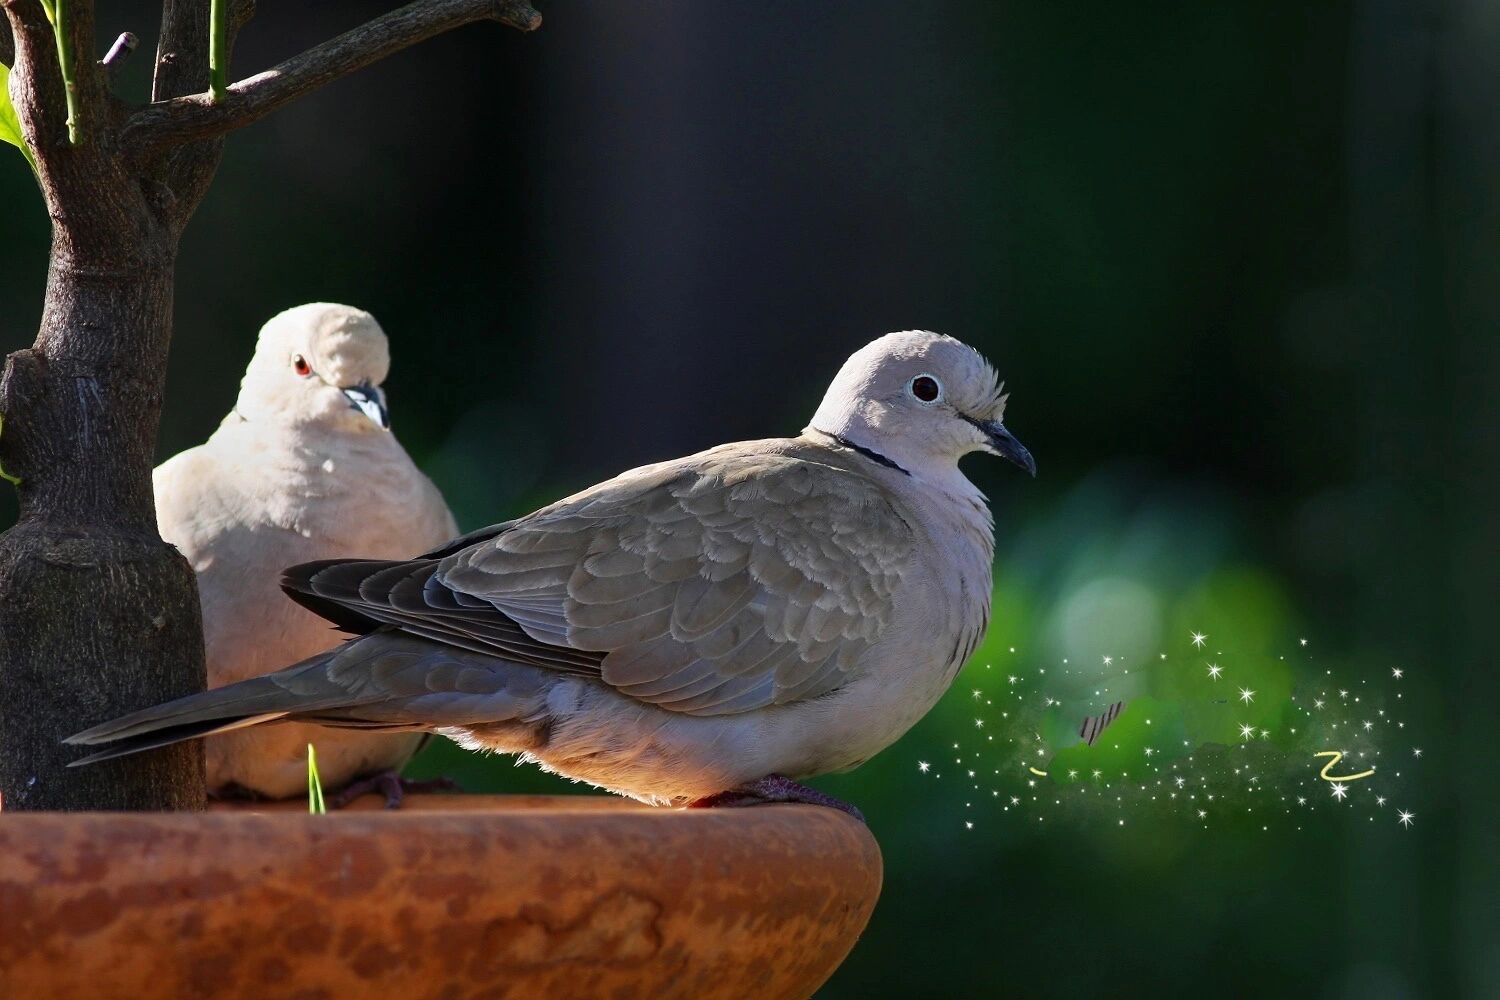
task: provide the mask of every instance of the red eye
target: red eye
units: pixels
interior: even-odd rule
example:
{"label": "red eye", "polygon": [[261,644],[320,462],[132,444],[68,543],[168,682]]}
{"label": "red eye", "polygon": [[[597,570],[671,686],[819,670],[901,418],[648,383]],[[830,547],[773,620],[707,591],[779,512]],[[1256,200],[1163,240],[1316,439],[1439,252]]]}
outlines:
{"label": "red eye", "polygon": [[294,355],[292,361],[292,365],[297,375],[301,377],[309,376],[313,371],[310,366],[303,356],[299,355]]}

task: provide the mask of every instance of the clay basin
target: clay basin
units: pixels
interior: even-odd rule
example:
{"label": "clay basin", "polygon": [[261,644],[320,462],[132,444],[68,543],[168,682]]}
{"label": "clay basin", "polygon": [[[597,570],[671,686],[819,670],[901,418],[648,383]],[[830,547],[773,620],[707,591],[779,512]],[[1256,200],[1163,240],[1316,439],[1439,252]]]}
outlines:
{"label": "clay basin", "polygon": [[722,810],[659,810],[602,797],[410,796],[402,812],[381,811],[373,797],[342,813],[310,817],[304,810],[235,808],[198,814],[0,813],[0,997],[261,998],[780,997],[809,997],[837,968],[869,920],[881,883],[880,851],[866,827],[834,810],[796,804]]}

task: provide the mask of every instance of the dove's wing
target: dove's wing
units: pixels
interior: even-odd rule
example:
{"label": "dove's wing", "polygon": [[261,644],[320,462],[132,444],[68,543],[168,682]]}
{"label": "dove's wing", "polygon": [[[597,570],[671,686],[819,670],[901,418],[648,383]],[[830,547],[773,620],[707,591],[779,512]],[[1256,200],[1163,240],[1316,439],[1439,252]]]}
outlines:
{"label": "dove's wing", "polygon": [[490,540],[515,525],[517,521],[513,520],[487,526],[453,538],[434,549],[423,553],[421,558],[432,559],[445,557],[473,545]]}
{"label": "dove's wing", "polygon": [[454,646],[560,671],[594,676],[625,694],[666,709],[698,715],[730,714],[819,696],[839,687],[892,619],[894,593],[916,540],[893,500],[869,479],[831,464],[730,446],[687,461],[637,470],[501,528],[492,538],[437,559],[399,563],[331,562],[292,568],[284,581],[289,593],[312,609],[356,631],[384,624]]}

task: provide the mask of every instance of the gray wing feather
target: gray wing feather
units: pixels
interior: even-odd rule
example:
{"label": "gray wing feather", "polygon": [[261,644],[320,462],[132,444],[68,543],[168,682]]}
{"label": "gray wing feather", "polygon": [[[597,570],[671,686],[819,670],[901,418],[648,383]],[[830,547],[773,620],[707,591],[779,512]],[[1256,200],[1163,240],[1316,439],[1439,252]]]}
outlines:
{"label": "gray wing feather", "polygon": [[842,469],[782,456],[724,456],[719,462],[706,457],[688,467],[656,467],[636,477],[610,483],[521,520],[494,540],[448,556],[427,583],[484,601],[539,642],[603,654],[599,677],[629,696],[672,710],[702,715],[727,714],[818,696],[840,686],[891,619],[893,594],[915,543],[905,520],[875,483]]}
{"label": "gray wing feather", "polygon": [[916,544],[908,520],[877,484],[851,471],[808,460],[729,446],[677,463],[638,470],[537,512],[440,559],[393,563],[340,560],[292,568],[283,582],[289,593],[336,621],[379,623],[462,649],[601,680],[631,697],[666,709],[700,715],[728,714],[819,696],[842,686],[892,619],[894,595]]}

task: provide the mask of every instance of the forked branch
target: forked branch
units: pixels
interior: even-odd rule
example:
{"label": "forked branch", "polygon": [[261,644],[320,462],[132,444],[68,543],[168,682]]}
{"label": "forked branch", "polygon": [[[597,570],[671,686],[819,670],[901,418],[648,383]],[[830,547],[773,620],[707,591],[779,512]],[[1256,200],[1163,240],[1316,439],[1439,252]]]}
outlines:
{"label": "forked branch", "polygon": [[355,72],[387,56],[436,35],[476,21],[497,21],[526,32],[541,26],[541,16],[523,0],[418,0],[302,53],[269,70],[230,85],[219,103],[208,92],[158,101],[135,113],[127,123],[123,140],[140,152],[151,152],[190,141],[216,137],[251,124],[288,103],[332,81]]}

